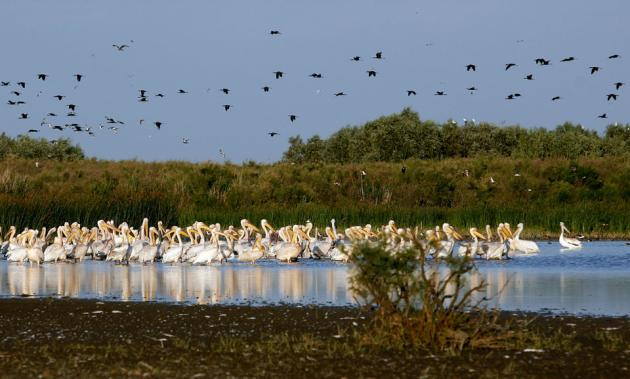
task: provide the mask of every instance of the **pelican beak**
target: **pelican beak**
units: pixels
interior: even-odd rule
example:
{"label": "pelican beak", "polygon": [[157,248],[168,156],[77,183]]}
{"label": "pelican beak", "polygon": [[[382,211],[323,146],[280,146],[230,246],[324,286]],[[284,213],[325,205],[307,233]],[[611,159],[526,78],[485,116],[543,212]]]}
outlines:
{"label": "pelican beak", "polygon": [[486,240],[486,237],[484,236],[480,233],[476,231],[474,231],[473,234],[477,237],[481,239]]}

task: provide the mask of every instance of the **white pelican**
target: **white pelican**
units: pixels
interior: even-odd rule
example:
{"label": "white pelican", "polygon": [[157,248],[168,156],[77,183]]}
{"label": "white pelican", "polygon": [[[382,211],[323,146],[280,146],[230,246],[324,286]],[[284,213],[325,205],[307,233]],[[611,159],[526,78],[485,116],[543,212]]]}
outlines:
{"label": "white pelican", "polygon": [[30,237],[27,243],[27,258],[31,265],[36,262],[38,266],[43,261],[44,255],[42,249],[36,245],[38,233],[37,229],[36,231],[31,231]]}
{"label": "white pelican", "polygon": [[265,253],[265,248],[262,242],[262,235],[259,233],[256,234],[256,239],[253,246],[249,249],[242,252],[238,255],[238,261],[243,262],[249,262],[254,264],[256,260],[262,258]]}
{"label": "white pelican", "polygon": [[178,262],[181,258],[183,253],[184,246],[181,237],[182,234],[187,237],[190,237],[178,227],[174,231],[165,233],[167,234],[164,235],[170,239],[177,238],[178,244],[171,244],[170,246],[164,253],[162,260],[163,263],[174,263]]}
{"label": "white pelican", "polygon": [[474,241],[471,242],[460,244],[458,251],[458,256],[474,256],[482,252],[480,244],[479,239],[485,240],[486,239],[482,234],[478,232],[477,228],[474,227],[469,230],[470,234]]}
{"label": "white pelican", "polygon": [[502,260],[505,254],[506,257],[509,250],[506,240],[510,237],[505,227],[505,224],[501,223],[497,229],[497,234],[499,238],[499,242],[489,242],[482,244],[482,249],[485,254],[486,260],[495,259]]}
{"label": "white pelican", "polygon": [[520,240],[520,235],[524,228],[524,223],[519,223],[515,232],[514,231],[513,237],[510,241],[510,250],[515,251],[519,251],[528,254],[538,253],[540,250],[538,246],[534,241],[524,240]]}
{"label": "white pelican", "polygon": [[455,245],[456,240],[461,240],[462,236],[456,231],[447,223],[442,224],[442,230],[447,237],[447,241],[437,240],[436,252],[437,258],[443,258],[451,256],[453,250]]}
{"label": "white pelican", "polygon": [[561,232],[559,239],[559,242],[562,247],[569,249],[577,249],[582,247],[582,243],[578,239],[572,238],[564,237],[564,232],[566,231],[568,235],[570,233],[563,222],[560,222]]}
{"label": "white pelican", "polygon": [[63,234],[62,229],[63,231],[64,226],[60,226],[57,230],[57,235],[54,240],[44,251],[44,262],[55,262],[66,259],[66,250],[64,246]]}
{"label": "white pelican", "polygon": [[142,248],[138,255],[138,261],[142,263],[152,263],[155,259],[158,251],[159,235],[155,227],[150,227],[148,233],[149,243]]}
{"label": "white pelican", "polygon": [[[299,240],[299,237],[303,237],[303,233],[300,228],[296,225],[294,225],[292,231],[290,241],[281,243],[276,253],[276,258],[281,261],[285,261],[289,262],[293,259],[296,259],[302,251],[302,247],[298,240]],[[284,232],[287,232],[286,228]]]}
{"label": "white pelican", "polygon": [[219,247],[219,235],[225,235],[213,229],[211,239],[209,243],[204,243],[201,245],[202,247],[198,252],[196,256],[192,261],[192,264],[209,264],[220,256],[222,259],[221,251]]}

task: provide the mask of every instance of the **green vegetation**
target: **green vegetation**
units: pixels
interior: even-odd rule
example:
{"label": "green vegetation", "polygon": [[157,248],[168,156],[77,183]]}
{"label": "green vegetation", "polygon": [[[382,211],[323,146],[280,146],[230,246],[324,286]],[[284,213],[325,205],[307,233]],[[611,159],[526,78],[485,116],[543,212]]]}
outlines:
{"label": "green vegetation", "polygon": [[0,136],[0,159],[5,159],[9,157],[14,157],[32,159],[48,159],[65,161],[68,160],[76,160],[84,158],[84,154],[81,148],[77,145],[72,145],[69,139],[59,139],[52,142],[42,138],[38,139],[31,138],[27,136],[21,135],[14,139],[3,133]]}
{"label": "green vegetation", "polygon": [[401,173],[401,163],[327,164],[220,165],[211,163],[198,164],[182,162],[148,163],[133,161],[111,162],[92,160],[65,162],[49,160],[39,162],[39,167],[31,160],[13,158],[0,160],[0,225],[30,226],[53,225],[74,219],[84,224],[94,224],[99,218],[129,221],[137,225],[145,215],[154,222],[160,219],[169,224],[187,224],[199,220],[236,225],[243,216],[256,222],[262,218],[279,225],[301,223],[309,219],[321,227],[334,218],[343,226],[370,223],[378,227],[393,218],[401,225],[436,225],[446,221],[460,228],[503,222],[525,222],[527,235],[541,237],[557,231],[561,220],[573,231],[604,238],[629,236],[630,227],[630,161],[623,157],[539,160],[481,157],[473,159],[451,159],[439,161],[410,160],[405,162],[406,172]]}
{"label": "green vegetation", "polygon": [[419,115],[407,107],[402,112],[377,119],[359,127],[344,127],[325,140],[316,135],[304,142],[299,136],[290,138],[290,146],[284,154],[284,161],[293,163],[316,162],[331,163],[402,161],[408,159],[436,159],[482,157],[486,156],[536,159],[557,158],[576,159],[586,157],[621,156],[630,153],[630,125],[611,125],[607,127],[604,137],[600,137],[596,132],[587,130],[580,125],[566,123],[551,131],[543,128],[529,129],[518,126],[499,127],[488,123],[478,123],[468,122],[461,126],[452,121],[440,125],[432,121],[421,121]]}

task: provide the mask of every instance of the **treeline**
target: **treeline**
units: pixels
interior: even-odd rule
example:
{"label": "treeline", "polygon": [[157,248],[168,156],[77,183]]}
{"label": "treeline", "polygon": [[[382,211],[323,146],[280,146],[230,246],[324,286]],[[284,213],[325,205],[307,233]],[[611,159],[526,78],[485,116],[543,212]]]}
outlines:
{"label": "treeline", "polygon": [[497,126],[492,124],[467,122],[462,126],[452,121],[444,124],[438,124],[432,121],[422,121],[417,113],[406,107],[402,112],[380,118],[358,127],[354,126],[344,127],[325,140],[316,135],[304,142],[299,136],[289,138],[290,145],[283,157],[283,161],[294,163],[312,162],[333,163],[400,161],[413,158],[420,159],[433,159],[462,158],[486,156],[538,159],[559,158],[574,159],[588,157],[619,156],[630,152],[630,125],[609,125],[603,137],[578,125],[566,123],[551,130],[543,128],[529,129],[518,126]]}
{"label": "treeline", "polygon": [[31,159],[49,159],[65,161],[66,160],[75,160],[84,158],[83,150],[77,145],[73,145],[69,139],[58,139],[53,141],[49,141],[43,138],[37,139],[22,135],[15,138],[11,138],[4,133],[0,135],[0,159],[5,159],[9,157],[13,157]]}
{"label": "treeline", "polygon": [[487,157],[429,160],[410,159],[403,162],[372,162],[358,164],[280,163],[270,165],[250,164],[242,165],[178,162],[149,163],[134,161],[107,162],[90,159],[71,161],[46,160],[35,167],[33,160],[17,159],[0,160],[0,226],[32,227],[57,225],[66,221],[76,221],[93,226],[98,219],[113,219],[139,225],[144,216],[153,221],[161,220],[168,224],[189,225],[197,220],[237,225],[243,216],[257,222],[264,217],[275,225],[302,223],[309,219],[321,228],[335,217],[340,227],[370,223],[378,227],[393,218],[401,225],[436,225],[448,222],[464,230],[472,226],[496,225],[500,222],[525,222],[527,235],[546,236],[548,232],[558,233],[558,222],[563,221],[574,231],[597,237],[630,237],[630,159],[618,157],[568,159],[556,158],[540,160]]}

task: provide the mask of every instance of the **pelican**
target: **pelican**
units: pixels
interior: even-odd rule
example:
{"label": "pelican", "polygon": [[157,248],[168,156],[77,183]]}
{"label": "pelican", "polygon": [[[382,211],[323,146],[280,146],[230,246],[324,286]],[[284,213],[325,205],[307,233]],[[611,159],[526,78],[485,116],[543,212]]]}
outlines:
{"label": "pelican", "polygon": [[477,228],[474,227],[469,230],[470,235],[473,239],[473,241],[468,243],[460,244],[458,251],[458,256],[473,256],[478,254],[482,251],[480,244],[479,239],[485,240],[486,239],[482,234],[478,232]]}
{"label": "pelican", "polygon": [[559,237],[559,242],[562,247],[569,249],[577,249],[582,247],[582,243],[578,239],[572,238],[565,238],[564,236],[564,232],[566,231],[568,235],[570,233],[563,222],[560,222],[561,233]]}
{"label": "pelican", "polygon": [[206,244],[202,244],[202,249],[199,250],[196,256],[192,261],[192,264],[209,264],[221,255],[221,251],[219,247],[219,235],[225,235],[213,229],[211,238],[210,243]]}
{"label": "pelican", "polygon": [[150,227],[148,233],[149,243],[143,247],[140,251],[138,255],[138,261],[142,263],[152,263],[155,259],[158,251],[159,235],[155,227]]}
{"label": "pelican", "polygon": [[524,240],[520,240],[520,235],[524,228],[524,223],[519,223],[516,230],[513,235],[513,237],[510,241],[510,251],[519,251],[528,254],[538,253],[540,250],[538,246],[534,241]]}
{"label": "pelican", "polygon": [[178,227],[174,230],[176,231],[168,232],[165,235],[170,239],[177,238],[178,244],[176,245],[172,244],[164,253],[162,260],[163,263],[176,263],[181,259],[183,252],[184,247],[183,243],[181,239],[181,235],[188,237],[190,236],[184,232]]}
{"label": "pelican", "polygon": [[66,250],[64,246],[63,234],[62,229],[63,231],[64,226],[57,227],[57,235],[54,240],[44,251],[44,262],[55,262],[66,259]]}
{"label": "pelican", "polygon": [[262,235],[259,233],[256,234],[256,239],[252,248],[245,250],[238,255],[238,262],[249,262],[254,264],[256,260],[262,258],[265,252],[265,248],[262,242]]}
{"label": "pelican", "polygon": [[27,259],[29,260],[30,264],[37,263],[38,266],[43,261],[44,255],[41,247],[37,246],[36,243],[38,234],[38,230],[30,232],[30,237],[27,243]]}
{"label": "pelican", "polygon": [[[293,225],[292,231],[290,239],[286,242],[281,243],[276,253],[276,258],[281,261],[285,261],[289,262],[293,259],[296,259],[302,251],[302,247],[298,241],[300,236],[303,236],[303,233],[297,225]],[[289,232],[289,230],[285,229],[285,233]]]}
{"label": "pelican", "polygon": [[499,238],[499,242],[489,242],[482,244],[482,250],[485,254],[486,260],[495,259],[504,259],[502,258],[508,254],[509,248],[507,245],[507,240],[509,236],[508,232],[505,227],[505,224],[501,223],[497,229],[497,234]]}
{"label": "pelican", "polygon": [[442,230],[447,237],[447,241],[438,240],[436,250],[437,258],[443,258],[451,256],[453,250],[455,245],[456,240],[461,240],[462,236],[456,231],[447,223],[442,224]]}

